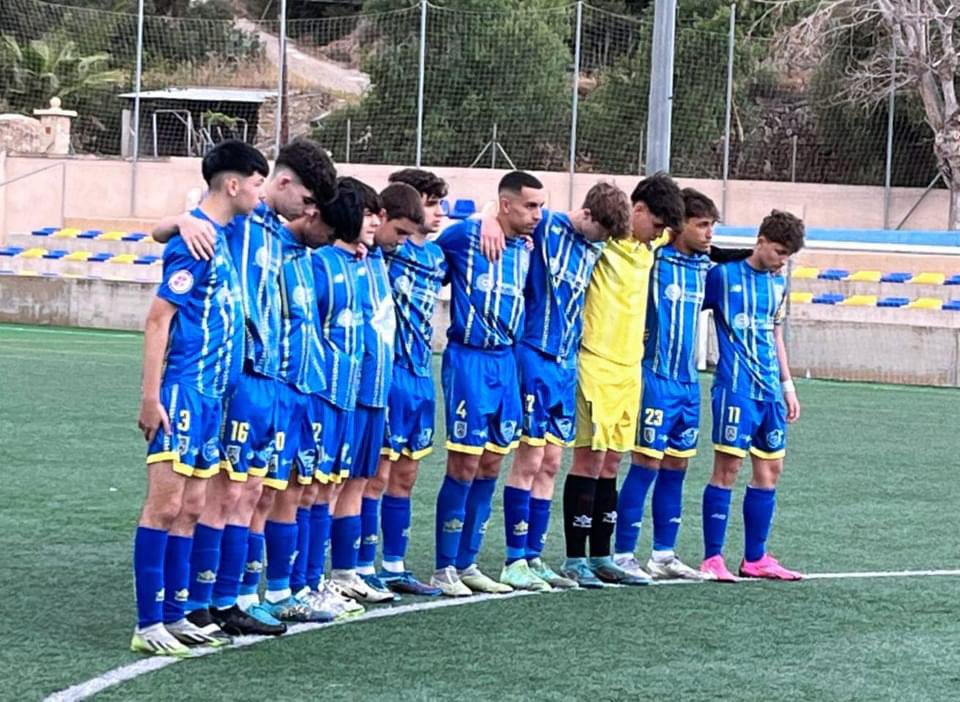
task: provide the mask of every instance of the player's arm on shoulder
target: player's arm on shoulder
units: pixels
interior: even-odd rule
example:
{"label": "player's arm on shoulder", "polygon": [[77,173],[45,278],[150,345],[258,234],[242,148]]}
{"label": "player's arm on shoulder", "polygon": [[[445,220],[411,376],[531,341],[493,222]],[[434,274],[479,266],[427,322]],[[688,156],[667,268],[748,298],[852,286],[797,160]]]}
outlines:
{"label": "player's arm on shoulder", "polygon": [[495,216],[488,215],[480,218],[480,251],[489,261],[494,262],[500,259],[503,251],[506,247],[506,238],[503,230]]}
{"label": "player's arm on shoulder", "polygon": [[703,309],[717,310],[722,297],[723,277],[723,272],[720,266],[715,266],[707,272],[706,278],[704,298],[702,306]]}
{"label": "player's arm on shoulder", "polygon": [[188,212],[177,215],[169,216],[161,220],[154,228],[151,233],[153,239],[161,243],[167,243],[176,233],[180,234],[192,256],[199,260],[208,260],[212,257],[216,240],[216,231],[210,222],[193,216]]}
{"label": "player's arm on shoulder", "polygon": [[168,343],[170,326],[177,309],[174,304],[158,296],[153,299],[145,324],[143,363],[142,396],[138,420],[138,425],[147,441],[151,441],[161,426],[169,435],[170,429],[169,418],[160,400],[160,387],[165,356]]}
{"label": "player's arm on shoulder", "polygon": [[782,324],[778,323],[774,328],[774,333],[777,357],[780,370],[780,378],[787,410],[787,420],[792,423],[798,420],[800,415],[800,405],[794,382],[791,375]]}
{"label": "player's arm on shoulder", "polygon": [[721,248],[714,246],[710,246],[709,257],[712,262],[719,264],[743,260],[747,258],[753,253],[753,249],[747,248]]}

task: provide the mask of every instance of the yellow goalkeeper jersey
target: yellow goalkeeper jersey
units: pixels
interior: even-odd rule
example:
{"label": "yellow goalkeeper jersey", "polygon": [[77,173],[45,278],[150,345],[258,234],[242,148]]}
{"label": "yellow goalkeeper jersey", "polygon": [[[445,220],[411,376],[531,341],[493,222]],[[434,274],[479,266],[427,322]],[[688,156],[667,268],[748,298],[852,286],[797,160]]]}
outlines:
{"label": "yellow goalkeeper jersey", "polygon": [[581,346],[595,355],[623,366],[639,366],[644,353],[644,339],[649,278],[654,259],[654,251],[669,241],[669,236],[664,234],[650,244],[638,242],[631,237],[608,241],[595,267],[587,290],[583,317],[584,329]]}

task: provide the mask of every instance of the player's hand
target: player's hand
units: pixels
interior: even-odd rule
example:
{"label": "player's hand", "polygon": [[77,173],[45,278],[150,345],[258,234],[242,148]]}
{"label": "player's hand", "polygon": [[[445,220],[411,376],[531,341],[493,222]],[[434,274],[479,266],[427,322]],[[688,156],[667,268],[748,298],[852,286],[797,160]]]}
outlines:
{"label": "player's hand", "polygon": [[528,252],[532,252],[534,248],[534,241],[532,235],[525,235],[527,234],[521,236],[525,247]]}
{"label": "player's hand", "polygon": [[506,240],[504,232],[495,217],[485,217],[481,219],[480,236],[480,248],[481,254],[491,262],[495,262],[499,260],[503,251],[506,247]]}
{"label": "player's hand", "polygon": [[358,242],[356,246],[356,251],[355,255],[358,260],[364,260],[369,252],[368,247],[362,242]]}
{"label": "player's hand", "polygon": [[197,218],[185,212],[178,220],[177,224],[180,235],[192,256],[198,260],[208,261],[212,257],[216,240],[216,231],[210,222]]}
{"label": "player's hand", "polygon": [[171,434],[170,422],[167,413],[165,409],[158,399],[148,399],[144,398],[141,405],[138,421],[138,427],[142,431],[147,442],[151,442],[161,426],[168,436]]}
{"label": "player's hand", "polygon": [[796,392],[789,392],[784,394],[784,399],[787,410],[787,420],[790,424],[796,422],[800,416],[800,404]]}

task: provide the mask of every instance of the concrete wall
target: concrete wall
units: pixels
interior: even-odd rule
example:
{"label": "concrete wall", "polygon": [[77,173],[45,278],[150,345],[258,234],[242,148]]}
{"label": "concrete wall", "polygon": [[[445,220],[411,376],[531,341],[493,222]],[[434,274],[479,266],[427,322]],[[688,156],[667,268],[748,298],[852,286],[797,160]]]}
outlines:
{"label": "concrete wall", "polygon": [[[11,179],[59,161],[66,164],[65,180],[58,167],[3,187],[0,196],[0,244],[8,232],[22,232],[41,226],[60,224],[61,211],[67,218],[152,220],[182,209],[187,191],[202,184],[198,159],[186,158],[140,161],[136,168],[136,199],[131,202],[132,163],[113,159],[82,158],[58,159],[35,156],[9,156],[0,159],[0,181]],[[869,228],[882,228],[883,191],[881,187],[741,181],[728,183],[726,222],[733,225],[755,225],[773,207],[790,210],[805,218],[809,226]],[[452,198],[464,197],[482,201],[493,198],[497,181],[505,171],[484,169],[436,168],[450,182]],[[948,210],[947,192],[939,190],[930,193],[904,226],[917,229],[945,229]],[[539,173],[548,189],[548,205],[563,209],[570,206],[570,179],[568,173]],[[576,174],[573,184],[573,202],[578,204],[589,187],[600,178],[613,181],[629,192],[638,180],[638,176],[607,176],[599,174]],[[378,188],[385,185],[388,174],[398,166],[340,164],[340,173],[358,176]],[[892,202],[892,217],[897,223],[922,193],[922,189],[895,189]],[[697,187],[722,203],[722,181],[680,179],[682,184]]]}
{"label": "concrete wall", "polygon": [[0,322],[123,330],[142,330],[148,309],[157,285],[85,279],[60,279],[37,277],[8,276],[0,276]]}

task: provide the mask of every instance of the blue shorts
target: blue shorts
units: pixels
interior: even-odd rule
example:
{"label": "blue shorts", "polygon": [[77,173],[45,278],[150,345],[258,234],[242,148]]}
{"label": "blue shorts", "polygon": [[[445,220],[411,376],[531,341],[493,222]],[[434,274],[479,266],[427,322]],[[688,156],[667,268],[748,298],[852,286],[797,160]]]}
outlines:
{"label": "blue shorts", "polygon": [[785,455],[787,435],[786,406],[782,400],[770,401],[758,400],[735,394],[724,388],[714,386],[712,390],[713,428],[713,441],[717,451],[744,458],[748,452],[762,459],[779,459]]}
{"label": "blue shorts", "polygon": [[561,361],[525,344],[519,344],[517,348],[517,359],[523,412],[521,441],[532,446],[542,446],[548,443],[563,447],[570,446],[574,440],[576,409],[576,360]]}
{"label": "blue shorts", "polygon": [[309,419],[316,448],[316,460],[313,479],[323,484],[330,483],[338,483],[350,477],[353,459],[351,444],[353,439],[353,411],[345,410],[334,405],[319,395],[310,395]]}
{"label": "blue shorts", "polygon": [[448,439],[446,445],[448,450],[478,455],[486,450],[505,455],[518,445],[522,418],[515,350],[511,348],[497,349],[478,349],[449,342],[442,359],[442,378]]}
{"label": "blue shorts", "polygon": [[273,379],[251,373],[243,372],[234,392],[227,400],[221,440],[224,460],[222,465],[232,480],[245,481],[247,476],[262,477],[267,475],[275,446],[278,394],[279,383]]}
{"label": "blue shorts", "polygon": [[401,454],[413,460],[419,460],[431,453],[435,428],[435,417],[436,407],[434,383],[432,375],[418,376],[406,367],[396,365],[394,369],[393,378],[388,403],[386,439],[383,452],[389,456],[391,460],[396,460]]}
{"label": "blue shorts", "polygon": [[643,371],[641,411],[639,416],[635,451],[658,460],[666,455],[678,458],[689,458],[695,456],[699,433],[700,407],[700,383],[686,383],[664,378],[644,367]]}
{"label": "blue shorts", "polygon": [[174,382],[161,385],[160,402],[167,412],[171,429],[170,435],[160,427],[148,446],[146,464],[170,461],[175,472],[189,477],[208,478],[220,471],[220,428],[223,415],[223,400],[200,394],[194,387]]}
{"label": "blue shorts", "polygon": [[312,482],[318,449],[313,439],[313,430],[309,420],[310,396],[285,383],[278,383],[277,398],[278,429],[275,434],[275,449],[268,466],[268,471],[264,479],[264,485],[279,490],[285,490],[295,470],[298,484],[308,485]]}
{"label": "blue shorts", "polygon": [[350,478],[372,478],[376,476],[385,434],[387,408],[373,408],[358,404],[354,413],[352,425],[353,435],[352,445],[353,453],[352,468],[350,474]]}

